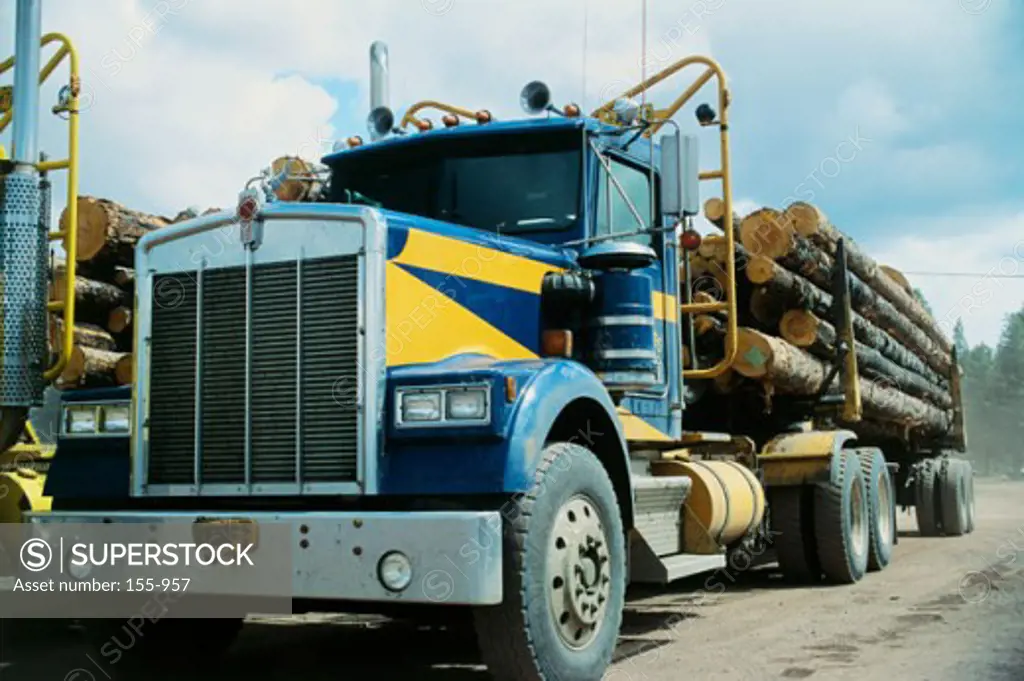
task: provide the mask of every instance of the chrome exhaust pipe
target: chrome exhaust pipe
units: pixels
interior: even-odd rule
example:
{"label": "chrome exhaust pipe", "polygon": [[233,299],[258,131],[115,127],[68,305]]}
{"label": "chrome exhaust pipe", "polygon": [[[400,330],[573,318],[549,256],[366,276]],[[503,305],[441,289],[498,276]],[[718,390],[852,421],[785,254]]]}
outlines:
{"label": "chrome exhaust pipe", "polygon": [[[370,48],[370,114],[382,107],[390,108],[389,103],[389,82],[388,49],[386,44],[381,41],[374,41]],[[371,131],[372,139],[378,139],[385,136],[376,131]]]}

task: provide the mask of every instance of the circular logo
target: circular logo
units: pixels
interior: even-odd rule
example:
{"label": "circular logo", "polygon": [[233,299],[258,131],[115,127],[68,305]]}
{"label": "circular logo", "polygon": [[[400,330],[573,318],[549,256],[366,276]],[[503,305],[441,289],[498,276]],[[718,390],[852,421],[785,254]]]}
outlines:
{"label": "circular logo", "polygon": [[993,587],[990,579],[984,572],[976,571],[972,571],[967,573],[959,580],[958,587],[959,594],[966,603],[973,604],[980,603],[986,599],[990,593]]}
{"label": "circular logo", "polygon": [[173,309],[178,307],[185,300],[186,294],[185,288],[182,282],[173,277],[162,279],[155,288],[154,295],[154,301],[157,307],[165,309]]}
{"label": "circular logo", "polygon": [[424,595],[429,601],[436,603],[442,603],[448,601],[454,593],[455,586],[453,577],[448,572],[439,569],[435,569],[425,575],[422,581],[422,587]]}
{"label": "circular logo", "polygon": [[959,0],[959,3],[963,11],[969,14],[976,15],[980,14],[987,10],[992,0]]}
{"label": "circular logo", "polygon": [[32,572],[39,572],[46,569],[52,562],[53,554],[52,550],[48,543],[44,540],[39,538],[34,538],[26,541],[23,545],[20,552],[20,559],[23,566],[28,570]]}
{"label": "circular logo", "polygon": [[421,0],[424,9],[427,13],[439,16],[446,14],[451,10],[455,3],[455,0]]}

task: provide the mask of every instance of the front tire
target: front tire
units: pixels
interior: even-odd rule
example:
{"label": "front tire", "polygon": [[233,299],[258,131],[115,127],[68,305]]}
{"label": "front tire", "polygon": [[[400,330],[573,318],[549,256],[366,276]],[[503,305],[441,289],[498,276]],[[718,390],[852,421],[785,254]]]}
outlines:
{"label": "front tire", "polygon": [[516,517],[504,519],[504,599],[501,605],[476,608],[474,613],[478,642],[484,661],[495,678],[510,681],[597,681],[603,677],[614,652],[621,623],[626,583],[625,536],[614,487],[605,469],[590,450],[571,443],[556,443],[546,447],[531,488],[520,501]]}

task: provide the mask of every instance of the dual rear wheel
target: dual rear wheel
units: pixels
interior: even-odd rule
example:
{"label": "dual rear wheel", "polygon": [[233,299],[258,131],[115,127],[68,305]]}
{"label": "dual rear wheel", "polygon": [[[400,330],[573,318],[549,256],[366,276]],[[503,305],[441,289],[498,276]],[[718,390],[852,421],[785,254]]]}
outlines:
{"label": "dual rear wheel", "polygon": [[974,472],[969,461],[949,457],[925,460],[918,467],[915,474],[915,509],[920,535],[926,537],[943,536],[959,536],[973,532],[975,524]]}
{"label": "dual rear wheel", "polygon": [[889,563],[896,535],[894,498],[891,478],[881,451],[871,447],[843,452],[828,482],[772,489],[769,493],[773,536],[780,567],[787,578],[802,582],[816,582],[822,579],[830,583],[845,584],[856,582],[869,570],[880,570]]}

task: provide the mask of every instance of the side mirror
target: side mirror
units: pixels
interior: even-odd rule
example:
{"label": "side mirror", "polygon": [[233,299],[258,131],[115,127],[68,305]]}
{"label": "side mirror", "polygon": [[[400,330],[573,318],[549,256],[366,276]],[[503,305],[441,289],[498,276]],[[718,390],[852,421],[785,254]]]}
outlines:
{"label": "side mirror", "polygon": [[698,139],[693,136],[683,136],[677,131],[663,135],[660,140],[661,164],[661,189],[662,213],[678,218],[695,215],[700,213],[699,188],[699,169]]}

